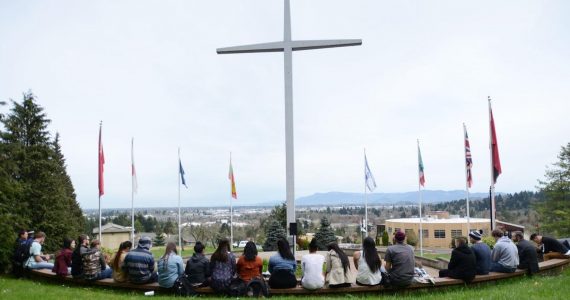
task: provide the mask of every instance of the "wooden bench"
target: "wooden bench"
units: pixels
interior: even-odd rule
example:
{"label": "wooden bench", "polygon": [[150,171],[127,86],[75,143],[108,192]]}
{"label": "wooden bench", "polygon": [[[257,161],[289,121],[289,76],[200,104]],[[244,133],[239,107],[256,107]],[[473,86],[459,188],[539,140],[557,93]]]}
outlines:
{"label": "wooden bench", "polygon": [[[64,277],[57,276],[49,270],[45,269],[41,270],[33,270],[28,273],[33,277],[41,278],[85,286],[87,285],[134,290],[149,291],[161,291],[166,293],[170,291],[159,287],[158,283],[144,284],[120,283],[116,282],[112,279],[106,279],[95,281],[89,281],[78,279],[74,279],[70,276]],[[291,295],[314,294],[335,294],[358,293],[375,293],[387,291],[394,291],[394,288],[385,288],[382,286],[361,286],[353,284],[351,287],[341,288],[330,288],[326,287],[313,291],[305,289],[298,285],[297,287],[288,289],[270,289],[270,294],[275,295]],[[539,263],[539,274],[555,274],[560,272],[570,264],[570,259],[553,259],[551,260]],[[414,290],[421,289],[445,287],[465,284],[462,280],[447,278],[434,278],[435,285],[416,283],[400,290]],[[477,275],[473,281],[473,283],[491,282],[504,279],[524,276],[527,271],[518,269],[513,273],[500,273],[492,272],[487,275]],[[201,294],[213,294],[214,290],[208,287],[203,288],[198,288],[196,291]]]}

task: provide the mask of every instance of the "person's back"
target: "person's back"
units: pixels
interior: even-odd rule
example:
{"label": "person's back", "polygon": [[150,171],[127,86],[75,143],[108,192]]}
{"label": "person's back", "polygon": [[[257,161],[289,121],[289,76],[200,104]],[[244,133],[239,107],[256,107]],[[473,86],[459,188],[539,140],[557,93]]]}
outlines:
{"label": "person's back", "polygon": [[471,246],[471,247],[476,259],[476,275],[485,275],[489,274],[490,267],[491,263],[491,249],[486,243],[482,242],[477,242]]}
{"label": "person's back", "polygon": [[390,281],[393,286],[406,286],[412,283],[415,271],[415,260],[412,246],[403,243],[405,236],[400,230],[394,239],[395,243],[394,245],[388,247],[386,252],[385,259],[386,263],[391,267],[386,269],[390,275]]}
{"label": "person's back", "polygon": [[73,253],[71,249],[67,248],[63,248],[56,256],[55,260],[54,267],[52,270],[56,275],[65,277],[69,274],[69,270],[71,266],[72,254]]}
{"label": "person's back", "polygon": [[518,241],[517,245],[519,257],[519,265],[516,267],[519,269],[525,269],[529,275],[535,274],[539,271],[538,258],[536,248],[534,244],[527,240],[522,239]]}
{"label": "person's back", "polygon": [[45,234],[42,232],[38,232],[35,237],[30,247],[29,253],[30,255],[25,265],[28,269],[53,269],[54,263],[48,263],[49,255],[44,256],[41,251],[42,249],[42,245],[45,239]]}
{"label": "person's back", "polygon": [[184,267],[182,258],[178,254],[177,256],[176,245],[170,241],[167,245],[165,254],[158,262],[157,271],[158,269],[158,282],[160,287],[167,288],[171,288],[178,277],[184,273]]}
{"label": "person's back", "polygon": [[185,272],[188,277],[189,282],[195,285],[199,285],[203,284],[207,282],[207,278],[211,276],[209,260],[201,253],[194,253],[192,257],[188,260],[186,265]]}
{"label": "person's back", "polygon": [[261,276],[261,271],[263,264],[261,257],[257,256],[252,260],[247,260],[245,255],[241,255],[237,262],[237,272],[240,278],[247,283],[252,279]]}
{"label": "person's back", "polygon": [[291,252],[288,241],[284,239],[281,239],[277,241],[278,252],[269,258],[268,269],[271,275],[268,282],[268,283],[271,288],[280,289],[296,287],[297,283],[295,273],[297,266],[295,258]]}
{"label": "person's back", "polygon": [[325,280],[323,273],[324,256],[317,254],[315,249],[315,252],[304,255],[301,260],[301,265],[303,273],[301,284],[304,288],[311,290],[319,289],[324,286]]}
{"label": "person's back", "polygon": [[101,251],[95,248],[91,248],[82,256],[83,264],[83,279],[88,280],[94,280],[97,278],[97,274],[100,272],[102,267],[100,262],[101,258]]}
{"label": "person's back", "polygon": [[154,282],[157,280],[157,274],[154,269],[155,260],[151,252],[150,253],[151,241],[149,237],[142,237],[139,241],[137,248],[131,251],[126,255],[123,266],[124,271],[128,274],[129,281],[136,284],[142,284]]}
{"label": "person's back", "polygon": [[218,248],[211,257],[210,264],[210,268],[212,273],[211,278],[211,284],[212,288],[218,292],[223,293],[228,292],[232,278],[233,278],[236,272],[236,259],[234,254],[229,251],[229,241],[226,239],[222,239],[219,243]]}
{"label": "person's back", "polygon": [[279,253],[278,253],[271,256],[268,263],[268,270],[271,274],[272,273],[278,270],[284,270],[288,271],[292,273],[295,273],[296,269],[296,261],[291,259],[286,259],[282,257]]}
{"label": "person's back", "polygon": [[113,271],[112,278],[117,282],[124,282],[128,281],[128,274],[123,270],[122,265],[124,265],[124,261],[128,252],[124,251],[126,252],[115,253],[111,259],[111,261],[115,261],[115,259],[117,255],[119,256],[117,266],[113,265],[112,267]]}
{"label": "person's back", "polygon": [[531,240],[534,240],[538,244],[542,244],[544,252],[544,260],[554,259],[556,258],[565,259],[570,258],[570,251],[565,245],[554,238],[544,236],[540,236],[536,234],[531,235]]}
{"label": "person's back", "polygon": [[[329,251],[327,254],[325,263],[326,265],[326,274],[327,272],[326,280],[330,288],[341,287],[347,287],[355,282],[355,277],[350,267],[350,263],[348,262],[348,258],[345,257],[346,270],[343,264],[342,259],[337,251],[342,251],[335,242],[329,245]],[[343,252],[344,256],[346,256]]]}
{"label": "person's back", "polygon": [[476,259],[474,254],[472,250],[467,245],[467,238],[463,237],[459,237],[455,239],[455,243],[457,246],[452,252],[450,261],[448,265],[448,269],[440,270],[440,277],[448,277],[456,279],[461,279],[468,283],[472,281],[475,277],[476,273]]}
{"label": "person's back", "polygon": [[491,267],[491,272],[511,273],[515,271],[519,263],[519,259],[517,247],[515,245],[508,237],[504,236],[502,230],[494,229],[491,235],[495,238],[496,242],[491,255],[492,260]]}

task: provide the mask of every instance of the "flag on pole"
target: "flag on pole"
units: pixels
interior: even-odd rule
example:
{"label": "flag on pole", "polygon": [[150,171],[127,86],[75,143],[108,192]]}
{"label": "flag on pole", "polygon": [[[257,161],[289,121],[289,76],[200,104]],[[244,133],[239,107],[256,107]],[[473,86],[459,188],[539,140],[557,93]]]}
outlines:
{"label": "flag on pole", "polygon": [[234,173],[233,172],[233,168],[231,160],[231,155],[230,157],[230,162],[228,179],[231,181],[231,194],[232,198],[237,199],[237,193],[236,189]]}
{"label": "flag on pole", "polygon": [[184,176],[185,174],[184,170],[182,166],[181,160],[179,158],[179,171],[181,179],[181,181],[182,185],[183,185],[187,188],[188,188],[186,184]]}
{"label": "flag on pole", "polygon": [[465,142],[464,140],[465,148],[465,157],[467,181],[468,187],[471,188],[473,180],[472,179],[472,165],[473,167],[472,157],[470,149],[470,145],[468,136],[465,124],[464,125],[464,136]]}
{"label": "flag on pole", "polygon": [[494,120],[490,102],[489,103],[490,116],[491,138],[491,149],[492,155],[491,155],[493,171],[493,183],[496,183],[497,179],[502,172],[499,154],[497,138],[495,128]]}
{"label": "flag on pole", "polygon": [[365,181],[367,189],[371,192],[377,187],[375,180],[370,170],[367,160],[366,153],[365,156],[365,168],[364,172],[365,177]]}
{"label": "flag on pole", "polygon": [[98,155],[98,180],[99,196],[105,195],[104,194],[104,163],[105,163],[103,147],[102,140],[102,121],[100,124],[99,140]]}
{"label": "flag on pole", "polygon": [[132,189],[134,194],[136,194],[138,190],[138,185],[136,172],[134,158],[134,138],[132,138],[131,149],[131,153],[132,171]]}
{"label": "flag on pole", "polygon": [[418,163],[419,179],[419,183],[422,187],[425,183],[424,168],[423,162],[419,145],[419,140],[418,143]]}

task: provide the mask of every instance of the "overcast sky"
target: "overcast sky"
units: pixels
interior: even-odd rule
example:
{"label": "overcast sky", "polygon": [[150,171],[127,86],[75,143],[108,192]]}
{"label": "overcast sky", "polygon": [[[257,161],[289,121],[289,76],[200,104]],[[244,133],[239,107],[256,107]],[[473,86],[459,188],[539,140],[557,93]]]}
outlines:
{"label": "overcast sky", "polygon": [[[31,90],[52,121],[50,132],[59,132],[70,175],[82,208],[97,208],[97,142],[100,119],[103,123],[106,189],[102,207],[130,207],[130,139],[134,136],[139,188],[135,206],[177,206],[177,150],[180,146],[189,189],[182,189],[182,206],[224,205],[229,203],[228,161],[231,150],[240,205],[285,199],[285,171],[283,53],[217,55],[215,48],[283,39],[283,0],[104,1],[20,1],[0,0],[0,100],[21,100],[23,92]],[[362,38],[363,46],[298,52],[293,54],[296,197],[330,191],[363,192],[363,147],[378,185],[376,192],[400,192],[417,190],[417,164],[416,139],[420,139],[425,169],[426,189],[465,189],[462,122],[467,124],[473,154],[474,192],[487,192],[490,180],[487,95],[492,97],[503,172],[498,180],[497,191],[510,192],[535,189],[547,166],[554,162],[561,146],[570,142],[570,55],[570,1],[388,1],[292,0],[292,39]],[[0,107],[4,114],[9,106]]]}

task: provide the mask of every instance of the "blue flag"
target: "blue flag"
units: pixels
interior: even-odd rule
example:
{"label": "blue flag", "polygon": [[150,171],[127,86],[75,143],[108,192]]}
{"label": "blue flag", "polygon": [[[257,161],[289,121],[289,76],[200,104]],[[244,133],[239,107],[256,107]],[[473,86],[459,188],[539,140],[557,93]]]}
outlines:
{"label": "blue flag", "polygon": [[367,159],[365,153],[365,183],[367,188],[371,193],[377,186],[375,180],[372,174],[368,165]]}
{"label": "blue flag", "polygon": [[186,184],[184,176],[185,174],[183,167],[182,168],[181,160],[179,160],[179,171],[181,179],[181,183],[187,188],[188,188]]}

